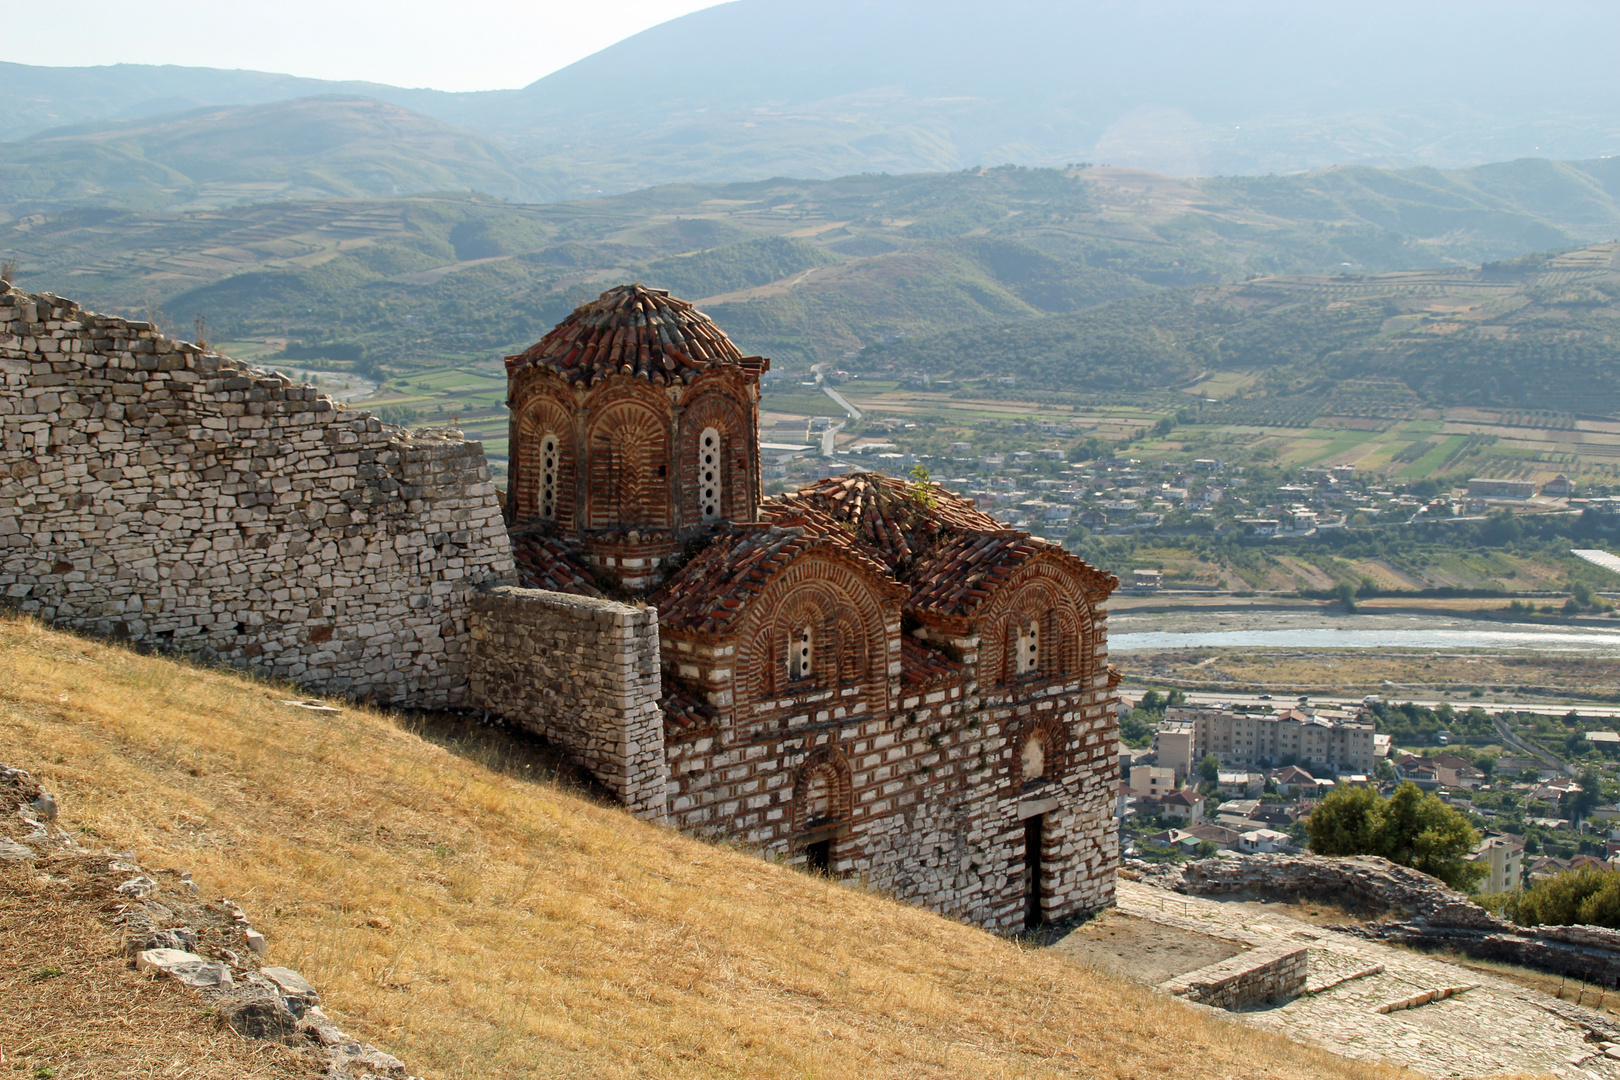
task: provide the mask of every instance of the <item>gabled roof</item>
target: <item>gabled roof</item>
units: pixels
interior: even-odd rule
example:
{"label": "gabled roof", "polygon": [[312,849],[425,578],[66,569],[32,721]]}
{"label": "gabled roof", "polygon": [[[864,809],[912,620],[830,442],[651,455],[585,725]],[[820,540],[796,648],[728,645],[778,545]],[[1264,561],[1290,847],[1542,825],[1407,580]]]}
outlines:
{"label": "gabled roof", "polygon": [[604,595],[596,586],[588,569],[571,550],[555,539],[534,531],[514,533],[510,536],[515,564],[523,584],[527,587],[600,598]]}
{"label": "gabled roof", "polygon": [[772,524],[748,524],[717,536],[695,558],[679,569],[649,602],[658,609],[660,626],[709,634],[726,633],[745,610],[749,601],[764,591],[776,575],[802,556],[817,551],[848,562],[873,577],[896,599],[903,595],[903,589],[891,581],[885,568],[843,537],[815,532],[803,527],[783,527]]}
{"label": "gabled roof", "polygon": [[592,385],[612,374],[638,375],[660,385],[675,381],[690,382],[697,374],[715,365],[734,365],[756,373],[768,369],[768,362],[758,357],[745,358],[713,320],[687,302],[671,297],[667,291],[634,284],[617,286],[576,309],[539,342],[522,353],[505,357],[508,376],[537,365],[549,365],[571,383]]}
{"label": "gabled roof", "polygon": [[854,473],[820,480],[796,491],[767,500],[760,513],[767,518],[804,516],[812,527],[838,525],[876,550],[883,561],[893,568],[916,557],[943,537],[961,532],[1003,532],[1007,526],[977,509],[973,503],[932,482],[925,486],[875,473]]}
{"label": "gabled roof", "polygon": [[1108,592],[1118,586],[1117,578],[1093,568],[1060,547],[1010,528],[937,483],[920,484],[873,473],[855,473],[822,480],[763,503],[761,515],[780,524],[792,523],[811,531],[833,535],[888,567],[911,592],[907,607],[942,615],[967,616],[992,595],[996,587],[1036,555],[1055,555],[1066,561],[1095,591]]}
{"label": "gabled roof", "polygon": [[912,591],[908,607],[924,612],[950,616],[968,616],[994,595],[995,590],[1032,559],[1041,556],[1054,556],[1069,564],[1092,589],[1107,593],[1117,585],[1117,578],[1096,569],[1060,547],[1016,531],[1006,530],[991,534],[967,534],[941,544],[917,561],[909,574]]}

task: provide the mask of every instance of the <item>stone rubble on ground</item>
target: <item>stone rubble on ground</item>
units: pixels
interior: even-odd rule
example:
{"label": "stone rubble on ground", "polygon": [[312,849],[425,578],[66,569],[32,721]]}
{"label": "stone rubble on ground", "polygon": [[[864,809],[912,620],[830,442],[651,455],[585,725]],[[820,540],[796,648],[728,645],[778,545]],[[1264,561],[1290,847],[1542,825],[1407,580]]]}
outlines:
{"label": "stone rubble on ground", "polygon": [[1120,912],[1163,925],[1240,943],[1252,949],[1306,949],[1309,979],[1304,993],[1284,1003],[1238,1010],[1229,1014],[1241,1022],[1271,1030],[1349,1058],[1402,1065],[1434,1077],[1477,1076],[1519,1073],[1556,1076],[1565,1080],[1620,1080],[1620,1028],[1615,1019],[1502,978],[1366,939],[1339,929],[1312,925],[1250,903],[1224,902],[1157,888],[1122,876],[1117,895]]}
{"label": "stone rubble on ground", "polygon": [[90,873],[118,883],[109,890],[124,899],[112,921],[123,929],[124,949],[139,971],[177,982],[200,993],[239,1035],[307,1047],[324,1057],[326,1080],[418,1080],[395,1058],[342,1032],[320,1008],[318,991],[296,971],[280,966],[254,967],[241,953],[260,959],[267,955],[265,942],[239,906],[229,900],[196,902],[198,890],[189,873],[141,867],[130,853],[91,853],[76,842],[64,827],[56,825],[57,801],[42,792],[26,771],[0,766],[0,861],[39,862],[67,857],[78,860]]}
{"label": "stone rubble on ground", "polygon": [[1260,854],[1226,856],[1175,865],[1126,860],[1122,875],[1188,895],[1264,893],[1323,897],[1401,916],[1343,928],[1362,937],[1424,949],[1452,949],[1479,959],[1500,961],[1604,985],[1620,985],[1620,930],[1594,926],[1520,926],[1491,914],[1467,896],[1418,871],[1377,857],[1338,858],[1307,855]]}

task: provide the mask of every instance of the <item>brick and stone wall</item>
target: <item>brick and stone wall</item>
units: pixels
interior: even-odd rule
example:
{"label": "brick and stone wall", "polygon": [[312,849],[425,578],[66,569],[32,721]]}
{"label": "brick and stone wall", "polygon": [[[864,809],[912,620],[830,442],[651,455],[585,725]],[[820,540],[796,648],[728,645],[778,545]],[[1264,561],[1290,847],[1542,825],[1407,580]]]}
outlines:
{"label": "brick and stone wall", "polygon": [[1308,973],[1308,950],[1305,946],[1283,943],[1257,948],[1160,984],[1160,989],[1191,1001],[1217,1008],[1232,1009],[1262,1001],[1280,1002],[1299,996],[1306,988]]}
{"label": "brick and stone wall", "polygon": [[59,297],[23,293],[0,283],[0,591],[7,603],[51,621],[262,669],[320,691],[427,706],[466,705],[469,664],[467,602],[475,584],[511,576],[512,556],[482,448],[452,432],[409,432],[336,405],[317,391],[161,335],[149,324],[89,313]]}
{"label": "brick and stone wall", "polygon": [[[759,706],[768,722],[746,724],[730,691],[735,646],[666,640],[666,662],[705,688],[720,714],[713,726],[669,734],[670,818],[680,827],[703,835],[732,836],[802,862],[806,841],[830,839],[833,872],[999,933],[1025,927],[1025,820],[1042,814],[1041,915],[1051,922],[1112,904],[1118,839],[1112,813],[1117,779],[1117,731],[1106,665],[1105,613],[1099,609],[1091,655],[1080,672],[1067,680],[980,690],[978,638],[952,639],[965,667],[959,677],[908,689],[901,684],[898,657],[887,663],[892,709],[874,711],[860,688],[827,686],[795,701],[786,713],[777,701]],[[837,827],[818,832],[799,819],[795,804],[806,772],[825,763],[846,777]],[[1047,775],[1034,783],[1023,780],[1020,755],[1026,741],[1036,730],[1047,735]]]}
{"label": "brick and stone wall", "polygon": [[663,818],[666,798],[664,719],[659,703],[661,685],[657,612],[607,600],[538,590],[501,586],[479,591],[471,600],[472,665],[471,700],[565,747],[639,816]]}

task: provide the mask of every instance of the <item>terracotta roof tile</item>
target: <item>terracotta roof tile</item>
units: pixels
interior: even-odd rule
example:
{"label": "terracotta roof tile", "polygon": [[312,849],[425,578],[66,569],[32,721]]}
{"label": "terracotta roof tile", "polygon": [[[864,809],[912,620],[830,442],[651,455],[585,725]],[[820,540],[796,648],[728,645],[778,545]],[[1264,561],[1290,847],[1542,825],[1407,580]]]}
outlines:
{"label": "terracotta roof tile", "polygon": [[778,496],[762,504],[761,515],[769,520],[804,515],[814,529],[823,521],[850,527],[853,536],[876,551],[890,567],[897,567],[919,556],[941,538],[960,532],[1003,532],[1006,525],[977,509],[974,504],[934,482],[928,485],[926,498],[919,498],[918,484],[875,473],[852,473],[815,482],[793,493]]}
{"label": "terracotta roof tile", "polygon": [[666,677],[663,682],[660,705],[664,713],[666,732],[692,735],[715,730],[717,725],[718,711],[692,690]]}
{"label": "terracotta roof tile", "polygon": [[675,381],[690,382],[697,374],[716,364],[737,365],[755,373],[768,369],[769,361],[759,357],[744,357],[717,324],[691,304],[670,296],[667,291],[634,284],[615,287],[576,309],[541,340],[523,353],[505,357],[508,376],[541,363],[552,367],[570,382],[591,385],[613,374],[637,375],[662,386]]}
{"label": "terracotta roof tile", "polygon": [[[718,535],[700,553],[678,570],[650,602],[659,612],[660,625],[713,634],[724,632],[779,572],[808,551],[819,548],[853,562],[881,580],[892,581],[885,567],[871,558],[838,529],[822,534],[799,523],[781,523],[739,525],[731,532]],[[903,595],[903,590],[896,584],[893,595]]]}
{"label": "terracotta roof tile", "polygon": [[559,541],[536,531],[512,533],[511,540],[514,558],[519,575],[526,587],[601,598],[604,594],[594,584],[589,570],[579,558]]}
{"label": "terracotta roof tile", "polygon": [[908,687],[919,687],[958,678],[965,669],[965,665],[931,646],[908,634],[902,637],[902,683]]}
{"label": "terracotta roof tile", "polygon": [[911,589],[908,608],[944,615],[966,616],[991,597],[998,588],[1030,559],[1043,554],[1056,554],[1078,566],[1082,577],[1099,591],[1110,592],[1117,586],[1117,578],[1098,570],[1061,548],[1018,531],[1004,529],[995,533],[967,533],[940,544],[916,562],[907,576]]}

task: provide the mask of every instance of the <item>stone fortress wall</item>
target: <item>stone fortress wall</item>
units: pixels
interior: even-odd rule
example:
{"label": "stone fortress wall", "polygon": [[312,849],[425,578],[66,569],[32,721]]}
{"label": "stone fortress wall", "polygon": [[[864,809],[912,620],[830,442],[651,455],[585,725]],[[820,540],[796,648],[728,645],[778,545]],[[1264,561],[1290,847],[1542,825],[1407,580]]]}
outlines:
{"label": "stone fortress wall", "polygon": [[317,391],[162,335],[149,324],[93,314],[52,295],[30,295],[0,284],[0,592],[10,604],[50,621],[261,669],[323,692],[428,706],[470,705],[468,600],[476,584],[511,576],[512,556],[482,448],[452,432],[409,432],[336,405]]}
{"label": "stone fortress wall", "polygon": [[607,600],[541,590],[501,586],[479,591],[471,600],[472,650],[471,695],[477,703],[573,751],[583,766],[619,796],[634,813],[657,820],[664,817],[666,801],[664,719],[660,703],[659,633],[656,611]]}
{"label": "stone fortress wall", "polygon": [[510,544],[482,447],[452,431],[408,431],[338,405],[315,390],[160,334],[150,324],[91,313],[58,296],[27,294],[0,283],[0,596],[7,605],[63,625],[264,671],[319,692],[416,707],[486,707],[565,746],[638,815],[662,818],[665,792],[656,612],[607,601],[507,586],[515,576]]}

